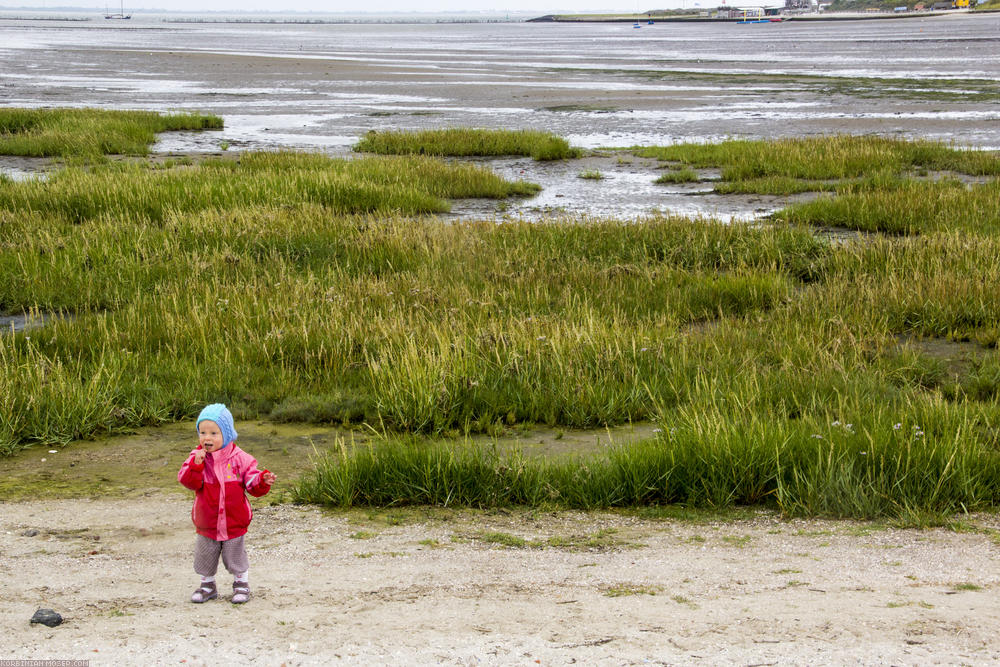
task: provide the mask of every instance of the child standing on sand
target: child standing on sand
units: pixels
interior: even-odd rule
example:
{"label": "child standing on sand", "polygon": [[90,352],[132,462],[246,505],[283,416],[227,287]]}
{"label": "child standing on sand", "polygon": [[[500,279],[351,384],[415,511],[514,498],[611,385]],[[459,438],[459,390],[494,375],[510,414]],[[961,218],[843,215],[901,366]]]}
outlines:
{"label": "child standing on sand", "polygon": [[252,510],[245,493],[260,497],[268,493],[277,476],[267,470],[258,470],[256,460],[234,444],[237,436],[232,415],[224,404],[211,404],[203,409],[195,423],[200,442],[178,472],[178,482],[196,492],[191,516],[197,531],[194,564],[195,572],[201,576],[201,585],[191,596],[191,602],[200,603],[219,597],[215,581],[220,554],[225,567],[234,576],[232,604],[246,603],[250,596],[248,575],[249,563],[244,544],[244,537],[252,517]]}

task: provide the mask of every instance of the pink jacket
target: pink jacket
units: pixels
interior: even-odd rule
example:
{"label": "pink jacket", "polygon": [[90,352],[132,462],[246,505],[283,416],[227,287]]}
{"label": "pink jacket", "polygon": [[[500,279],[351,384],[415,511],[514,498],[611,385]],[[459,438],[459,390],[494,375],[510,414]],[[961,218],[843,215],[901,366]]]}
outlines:
{"label": "pink jacket", "polygon": [[271,487],[262,480],[263,471],[258,470],[256,459],[232,443],[215,453],[207,453],[202,464],[194,464],[194,450],[178,472],[178,481],[186,487],[195,491],[195,498],[192,510],[192,518],[198,534],[217,541],[233,539],[245,534],[252,518],[252,509],[246,497],[247,492],[256,497],[260,497],[268,493]]}

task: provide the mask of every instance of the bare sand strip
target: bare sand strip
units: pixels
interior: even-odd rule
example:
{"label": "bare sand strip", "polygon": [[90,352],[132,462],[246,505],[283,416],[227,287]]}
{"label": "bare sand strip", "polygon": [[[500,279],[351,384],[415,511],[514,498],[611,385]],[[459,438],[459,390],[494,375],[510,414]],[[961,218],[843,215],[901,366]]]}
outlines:
{"label": "bare sand strip", "polygon": [[[220,573],[222,598],[199,606],[186,601],[197,583],[190,564],[193,540],[187,495],[157,490],[144,497],[110,500],[62,500],[0,503],[0,545],[5,561],[0,577],[0,659],[77,659],[92,664],[352,664],[543,665],[702,664],[748,665],[873,664],[996,664],[1000,659],[1000,602],[998,598],[997,517],[977,516],[965,523],[973,530],[901,530],[855,522],[782,520],[767,513],[746,520],[715,523],[640,519],[613,514],[442,511],[369,514],[361,511],[327,513],[313,507],[259,506],[249,539],[253,600],[240,608],[229,603],[231,577]],[[40,606],[62,613],[65,622],[54,629],[28,623]]]}

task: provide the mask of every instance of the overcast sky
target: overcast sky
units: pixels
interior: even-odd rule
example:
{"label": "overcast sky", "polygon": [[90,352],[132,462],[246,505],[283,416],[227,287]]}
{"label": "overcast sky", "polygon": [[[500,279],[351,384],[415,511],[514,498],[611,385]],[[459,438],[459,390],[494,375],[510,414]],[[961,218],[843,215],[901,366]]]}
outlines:
{"label": "overcast sky", "polygon": [[[492,13],[516,12],[537,15],[552,13],[597,12],[601,11],[625,13],[654,8],[694,7],[697,1],[701,7],[717,6],[719,0],[656,0],[649,4],[649,0],[555,0],[418,0],[366,0],[362,3],[351,0],[221,0],[125,0],[126,9],[133,12],[157,9],[172,11],[201,12],[266,11],[270,12],[307,11],[327,13],[394,12],[428,12],[488,11]],[[60,7],[75,6],[104,8],[105,0],[0,0],[0,7]],[[108,0],[108,5],[117,5],[120,0]]]}

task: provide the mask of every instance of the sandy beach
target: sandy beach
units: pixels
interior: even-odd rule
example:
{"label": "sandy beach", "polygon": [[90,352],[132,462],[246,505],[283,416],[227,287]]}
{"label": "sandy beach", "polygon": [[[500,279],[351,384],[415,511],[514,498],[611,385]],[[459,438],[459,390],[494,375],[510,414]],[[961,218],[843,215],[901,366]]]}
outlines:
{"label": "sandy beach", "polygon": [[[963,523],[967,531],[899,529],[857,522],[784,520],[767,512],[732,520],[643,519],[618,514],[540,513],[523,511],[399,510],[325,512],[314,507],[258,504],[248,540],[254,598],[242,607],[229,603],[231,576],[220,571],[220,598],[198,606],[187,601],[197,582],[190,565],[194,535],[188,516],[190,499],[181,492],[159,491],[135,498],[3,503],[0,544],[7,561],[1,575],[0,626],[6,636],[0,659],[88,659],[91,665],[140,664],[391,665],[634,665],[995,664],[1000,658],[996,517],[976,516]],[[65,620],[54,629],[28,622],[37,608],[52,608]]]}

